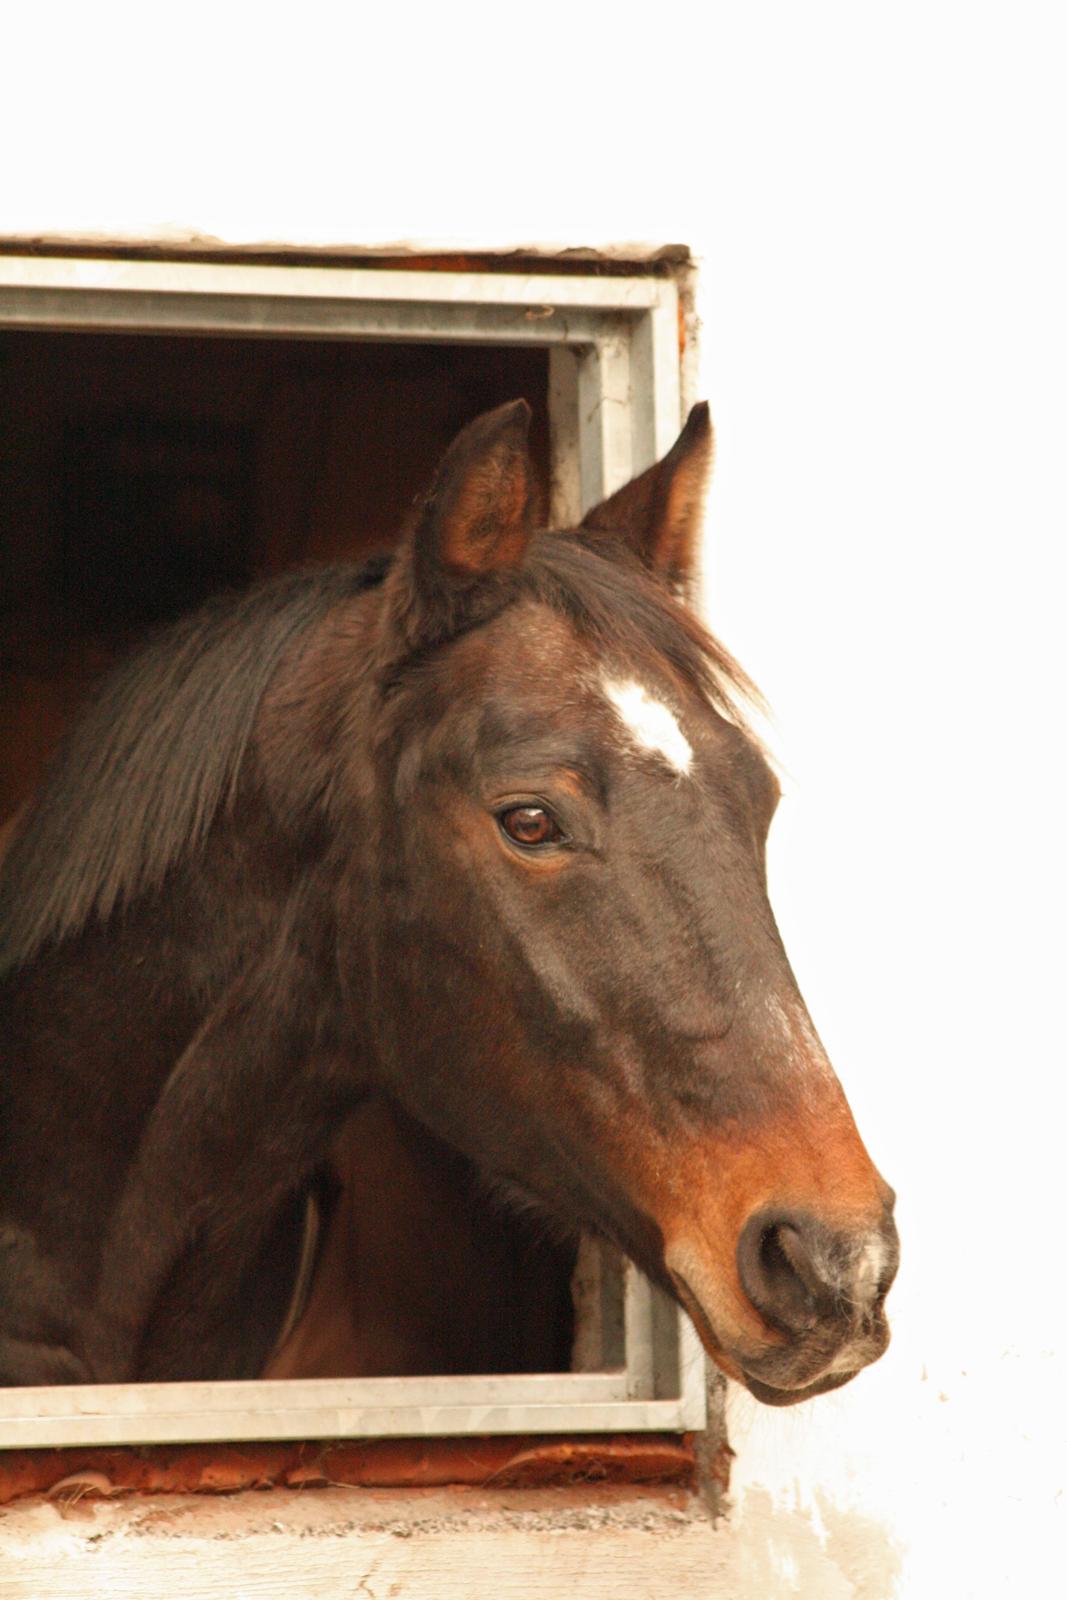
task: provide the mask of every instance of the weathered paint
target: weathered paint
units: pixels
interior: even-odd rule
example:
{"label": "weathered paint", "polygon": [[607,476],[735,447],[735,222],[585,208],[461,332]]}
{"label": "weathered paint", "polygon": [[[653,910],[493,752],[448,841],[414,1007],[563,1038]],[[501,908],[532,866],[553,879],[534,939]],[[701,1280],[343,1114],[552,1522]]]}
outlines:
{"label": "weathered paint", "polygon": [[[400,1440],[383,1439],[338,1443],[204,1445],[131,1449],[62,1449],[11,1451],[0,1455],[0,1506],[34,1494],[80,1498],[89,1495],[229,1493],[245,1489],[339,1485],[366,1487],[434,1487],[448,1485],[522,1487],[581,1483],[693,1483],[695,1472],[693,1437],[649,1434],[564,1439],[527,1437]],[[712,1463],[722,1488],[728,1475],[728,1451]]]}

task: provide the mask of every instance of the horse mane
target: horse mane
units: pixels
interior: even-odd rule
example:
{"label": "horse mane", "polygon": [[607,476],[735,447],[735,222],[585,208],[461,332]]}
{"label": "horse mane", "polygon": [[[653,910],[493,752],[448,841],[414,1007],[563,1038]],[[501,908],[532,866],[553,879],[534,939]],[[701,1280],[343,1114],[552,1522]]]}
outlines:
{"label": "horse mane", "polygon": [[94,915],[104,922],[118,906],[161,883],[169,868],[203,840],[220,807],[233,798],[259,704],[272,675],[290,644],[338,603],[381,581],[388,563],[376,557],[367,563],[287,575],[237,596],[218,597],[171,626],[106,679],[96,697],[61,744],[34,807],[17,831],[0,873],[0,971],[27,961],[45,944],[72,936]]}

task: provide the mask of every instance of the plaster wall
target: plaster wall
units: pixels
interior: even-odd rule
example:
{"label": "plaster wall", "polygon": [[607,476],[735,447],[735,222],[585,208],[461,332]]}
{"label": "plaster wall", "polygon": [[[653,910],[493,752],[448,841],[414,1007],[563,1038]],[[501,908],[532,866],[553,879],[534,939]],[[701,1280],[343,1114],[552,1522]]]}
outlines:
{"label": "plaster wall", "polygon": [[685,241],[700,259],[701,375],[718,423],[719,467],[708,515],[707,606],[714,625],[768,693],[787,790],[772,843],[772,890],[798,977],[878,1163],[897,1188],[904,1253],[889,1355],[842,1393],[781,1414],[732,1394],[733,1514],[720,1530],[735,1596],[1053,1596],[1064,1584],[1065,1369],[1059,1164],[1062,1135],[1062,589],[1056,563],[1064,529],[1065,345],[1061,87],[1051,5],[951,5],[680,6],[625,19],[618,7],[540,5],[535,12],[472,5],[387,20],[325,6],[188,5],[151,24],[108,1],[92,9],[36,8],[8,21],[0,234],[213,235],[232,243],[558,245]]}

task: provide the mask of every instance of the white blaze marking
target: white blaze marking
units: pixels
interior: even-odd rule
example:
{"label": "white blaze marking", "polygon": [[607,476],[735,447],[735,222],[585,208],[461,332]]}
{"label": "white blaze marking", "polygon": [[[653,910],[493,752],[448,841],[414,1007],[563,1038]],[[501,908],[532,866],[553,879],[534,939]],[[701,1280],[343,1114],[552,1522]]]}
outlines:
{"label": "white blaze marking", "polygon": [[692,759],[692,749],[675,716],[662,702],[652,698],[639,683],[632,681],[604,681],[605,693],[634,740],[640,747],[659,753],[678,773],[688,773]]}

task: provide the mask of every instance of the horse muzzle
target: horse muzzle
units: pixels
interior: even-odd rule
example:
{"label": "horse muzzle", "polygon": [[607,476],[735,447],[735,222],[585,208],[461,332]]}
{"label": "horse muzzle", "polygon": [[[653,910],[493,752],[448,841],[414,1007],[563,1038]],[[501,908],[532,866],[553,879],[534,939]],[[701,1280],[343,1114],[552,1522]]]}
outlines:
{"label": "horse muzzle", "polygon": [[665,1250],[665,1263],[676,1290],[714,1361],[764,1403],[785,1406],[841,1386],[882,1354],[890,1341],[884,1300],[898,1268],[899,1243],[888,1206],[876,1226],[832,1226],[802,1211],[765,1208],[747,1219],[736,1246],[736,1272],[725,1285],[699,1246],[689,1239],[678,1238]]}

